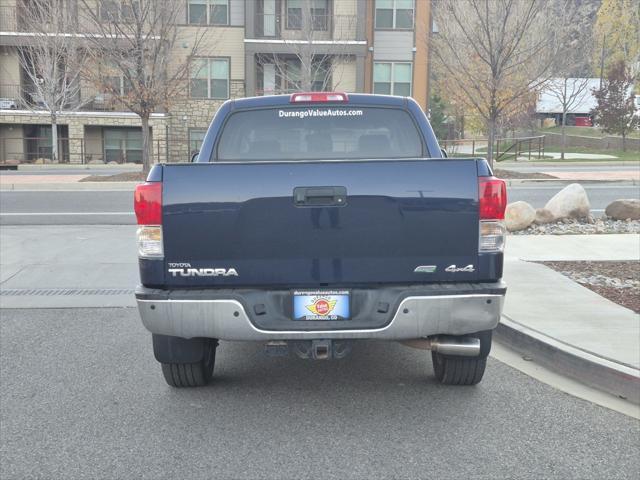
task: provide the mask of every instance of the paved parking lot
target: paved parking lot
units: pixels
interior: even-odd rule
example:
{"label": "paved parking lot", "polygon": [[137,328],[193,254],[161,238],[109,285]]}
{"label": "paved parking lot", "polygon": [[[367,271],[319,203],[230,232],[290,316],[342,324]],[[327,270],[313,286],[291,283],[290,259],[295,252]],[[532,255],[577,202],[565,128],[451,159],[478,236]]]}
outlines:
{"label": "paved parking lot", "polygon": [[214,386],[193,390],[173,390],[166,386],[152,354],[149,336],[140,323],[135,308],[96,309],[5,309],[0,312],[1,418],[0,477],[9,479],[30,477],[57,478],[362,478],[400,477],[463,478],[479,477],[542,478],[636,478],[640,471],[640,425],[636,420],[569,396],[490,358],[486,379],[476,388],[441,387],[433,378],[428,353],[396,344],[371,342],[357,344],[350,358],[341,361],[315,362],[291,358],[265,358],[259,345],[221,343]]}
{"label": "paved parking lot", "polygon": [[478,387],[462,388],[439,386],[433,377],[428,352],[410,349],[395,343],[357,343],[349,359],[327,362],[304,361],[294,357],[275,359],[263,356],[261,345],[221,343],[214,386],[195,390],[173,390],[166,385],[151,350],[150,337],[140,322],[131,293],[106,294],[114,289],[132,289],[137,280],[133,225],[30,225],[0,227],[0,284],[3,291],[18,290],[20,294],[0,295],[0,474],[0,479],[35,477],[61,479],[92,478],[400,478],[637,478],[640,473],[640,421],[563,393],[490,357],[486,377]]}

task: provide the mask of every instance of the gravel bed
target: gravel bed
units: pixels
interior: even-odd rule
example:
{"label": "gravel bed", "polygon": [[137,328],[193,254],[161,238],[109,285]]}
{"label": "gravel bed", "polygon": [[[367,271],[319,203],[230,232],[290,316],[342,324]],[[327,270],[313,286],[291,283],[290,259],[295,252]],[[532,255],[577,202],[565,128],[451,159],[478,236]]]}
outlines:
{"label": "gravel bed", "polygon": [[557,271],[606,298],[640,314],[640,262],[636,261],[557,261],[555,262],[539,262]]}
{"label": "gravel bed", "polygon": [[527,228],[519,231],[509,232],[512,235],[538,235],[542,234],[553,235],[594,234],[603,234],[640,233],[640,220],[614,220],[604,216],[596,218],[592,217],[585,219],[578,220],[574,219],[566,219],[553,223],[540,225],[534,224]]}

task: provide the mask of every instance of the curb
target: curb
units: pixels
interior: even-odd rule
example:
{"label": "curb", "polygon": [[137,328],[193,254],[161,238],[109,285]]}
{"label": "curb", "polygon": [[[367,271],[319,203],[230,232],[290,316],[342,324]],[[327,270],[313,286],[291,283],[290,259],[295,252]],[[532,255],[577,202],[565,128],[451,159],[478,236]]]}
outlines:
{"label": "curb", "polygon": [[511,319],[503,314],[499,324],[495,331],[496,340],[507,345],[519,353],[529,357],[541,365],[590,386],[627,400],[640,406],[640,370],[593,354],[589,352],[559,341],[527,327]]}
{"label": "curb", "polygon": [[4,183],[0,185],[0,191],[5,192],[36,191],[133,191],[135,187],[139,182],[134,181],[132,182],[82,182],[60,183]]}
{"label": "curb", "polygon": [[595,184],[593,185],[602,184],[612,184],[624,186],[633,186],[640,185],[640,181],[627,179],[623,180],[607,179],[596,180],[596,179],[581,180],[549,179],[504,179],[508,186],[513,186],[531,183],[536,184],[559,185],[567,185],[575,183],[584,184]]}
{"label": "curb", "polygon": [[39,170],[60,170],[62,171],[71,169],[72,170],[116,170],[139,171],[143,167],[139,164],[119,164],[115,165],[105,164],[79,164],[73,163],[71,164],[21,164],[17,166],[17,171],[25,171],[36,172]]}
{"label": "curb", "polygon": [[595,166],[634,167],[640,166],[640,162],[631,160],[586,160],[582,161],[578,160],[564,161],[528,161],[508,162],[495,162],[493,166],[497,168],[503,166],[508,168],[514,166],[518,167],[522,166],[541,167],[568,166],[579,167]]}

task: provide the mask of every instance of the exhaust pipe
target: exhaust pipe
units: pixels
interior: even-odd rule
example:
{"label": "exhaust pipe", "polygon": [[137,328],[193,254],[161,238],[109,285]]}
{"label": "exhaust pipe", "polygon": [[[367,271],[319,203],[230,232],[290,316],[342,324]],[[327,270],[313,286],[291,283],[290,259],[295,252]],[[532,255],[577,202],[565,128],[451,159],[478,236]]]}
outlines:
{"label": "exhaust pipe", "polygon": [[401,343],[409,347],[426,350],[431,350],[445,355],[460,356],[469,356],[471,357],[480,355],[480,341],[478,338],[465,336],[439,336],[431,338],[423,339],[418,339],[402,341]]}
{"label": "exhaust pipe", "polygon": [[438,336],[430,340],[430,349],[444,355],[461,356],[469,356],[471,357],[480,355],[480,339],[473,337]]}

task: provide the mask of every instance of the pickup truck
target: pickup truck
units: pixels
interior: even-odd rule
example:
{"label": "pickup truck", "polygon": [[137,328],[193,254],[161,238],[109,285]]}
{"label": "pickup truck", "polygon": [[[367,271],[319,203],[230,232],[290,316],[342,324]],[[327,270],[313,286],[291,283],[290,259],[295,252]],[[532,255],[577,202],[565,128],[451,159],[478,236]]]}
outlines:
{"label": "pickup truck", "polygon": [[299,93],[286,95],[229,100],[220,107],[208,129],[199,154],[190,163],[158,164],[150,170],[146,182],[136,187],[134,199],[141,284],[135,294],[143,325],[152,333],[153,350],[167,383],[175,387],[201,386],[211,382],[218,340],[263,342],[267,355],[295,355],[312,359],[338,359],[347,355],[355,341],[370,339],[395,341],[431,351],[434,375],[443,384],[474,385],[482,379],[491,345],[492,331],[499,321],[507,286],[502,282],[506,188],[483,158],[446,158],[423,111],[412,98],[346,93]]}

